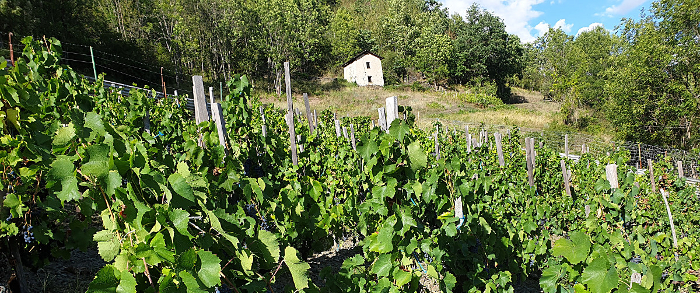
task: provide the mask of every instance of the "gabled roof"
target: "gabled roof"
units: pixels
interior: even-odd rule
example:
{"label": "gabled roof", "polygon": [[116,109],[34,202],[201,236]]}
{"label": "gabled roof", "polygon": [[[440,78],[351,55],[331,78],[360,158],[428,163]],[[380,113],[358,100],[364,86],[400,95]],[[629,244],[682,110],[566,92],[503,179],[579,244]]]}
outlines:
{"label": "gabled roof", "polygon": [[380,56],[369,51],[365,51],[361,53],[352,58],[341,66],[345,67],[359,59],[364,56],[370,54],[368,55],[372,55],[380,59],[380,60],[385,58]]}

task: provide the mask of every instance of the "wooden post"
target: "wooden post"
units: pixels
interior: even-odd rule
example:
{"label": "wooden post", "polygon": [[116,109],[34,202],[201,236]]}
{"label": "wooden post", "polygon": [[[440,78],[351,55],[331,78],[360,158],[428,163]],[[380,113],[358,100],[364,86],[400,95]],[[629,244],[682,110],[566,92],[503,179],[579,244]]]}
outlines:
{"label": "wooden post", "polygon": [[350,124],[350,128],[351,132],[350,134],[351,138],[351,142],[353,150],[357,151],[356,150],[356,143],[355,136],[354,125],[352,124]]}
{"label": "wooden post", "polygon": [[303,97],[306,109],[306,117],[308,121],[310,134],[313,134],[314,128],[312,121],[314,119],[312,119],[310,107],[308,99],[308,95],[307,93],[303,93]]}
{"label": "wooden post", "polygon": [[292,157],[293,165],[297,166],[298,164],[297,152],[296,141],[296,137],[294,125],[294,121],[293,112],[292,110],[288,110],[286,117],[289,130],[290,144],[291,153]]}
{"label": "wooden post", "polygon": [[606,176],[610,184],[611,188],[619,188],[618,180],[617,175],[617,165],[615,164],[608,164],[606,167]]}
{"label": "wooden post", "polygon": [[14,265],[16,273],[16,277],[19,284],[19,291],[16,293],[26,293],[30,292],[29,287],[27,280],[27,273],[25,273],[25,269],[23,265],[19,248],[20,248],[16,241],[9,241],[10,250],[13,257],[15,261]]}
{"label": "wooden post", "polygon": [[287,116],[287,122],[289,130],[290,143],[290,147],[292,156],[293,165],[297,166],[298,164],[297,152],[296,143],[296,137],[294,124],[294,120],[293,103],[291,91],[291,79],[290,75],[289,62],[284,62],[285,75],[286,93],[288,107]]}
{"label": "wooden post", "polygon": [[526,156],[526,163],[528,178],[528,183],[530,187],[534,187],[534,177],[533,162],[534,160],[533,155],[534,151],[533,148],[534,144],[532,142],[533,138],[525,138]]}
{"label": "wooden post", "polygon": [[677,241],[675,228],[672,216],[669,205],[667,199],[667,195],[665,191],[666,190],[660,189],[665,205],[667,212],[672,232],[674,249],[675,248],[677,248]]}
{"label": "wooden post", "polygon": [[[298,144],[299,150],[299,152],[304,152],[304,148],[302,143],[300,143]],[[296,135],[296,140],[297,142],[301,142],[301,135],[297,134],[299,135]]]}
{"label": "wooden post", "polygon": [[586,153],[586,146],[584,142],[581,147],[581,155],[582,155]]}
{"label": "wooden post", "polygon": [[535,146],[534,141],[535,141],[534,138],[530,138],[530,142],[531,146],[530,145],[531,153],[531,162],[534,170],[535,167],[536,169],[536,161],[537,153],[534,146]]}
{"label": "wooden post", "polygon": [[289,62],[284,62],[285,77],[286,91],[286,95],[288,108],[288,112],[293,112],[293,103],[291,89],[291,84],[290,67]]}
{"label": "wooden post", "polygon": [[566,159],[569,159],[569,153],[568,138],[568,134],[565,134],[565,155]]}
{"label": "wooden post", "polygon": [[435,151],[436,157],[439,161],[440,157],[439,146],[439,141],[438,137],[439,131],[437,129],[437,125],[436,127],[436,131],[434,135],[435,147]]}
{"label": "wooden post", "polygon": [[218,133],[219,142],[225,149],[227,148],[226,139],[227,134],[226,131],[226,127],[224,119],[223,114],[222,108],[220,103],[212,103],[211,106],[212,114],[212,118],[216,125]]}
{"label": "wooden post", "polygon": [[194,90],[193,95],[195,111],[195,120],[196,124],[200,124],[202,122],[209,120],[209,114],[206,107],[206,99],[203,85],[202,76],[193,76],[193,85],[194,83],[193,90]]}
{"label": "wooden post", "polygon": [[655,179],[653,171],[653,162],[651,159],[647,159],[648,164],[648,168],[650,176],[650,179],[652,191],[654,193],[656,192],[655,185]]}
{"label": "wooden post", "polygon": [[641,169],[642,167],[642,160],[641,145],[642,144],[638,143],[638,147],[639,167],[637,168]]}
{"label": "wooden post", "polygon": [[163,67],[161,67],[161,73],[160,71],[161,77],[162,89],[163,93],[163,97],[166,98],[167,98],[166,88],[164,79],[163,74]]}
{"label": "wooden post", "polygon": [[[213,87],[209,87],[209,94],[210,100],[209,98],[210,105],[214,103],[215,102],[214,99],[213,91]],[[213,115],[212,116],[213,118]]]}
{"label": "wooden post", "polygon": [[386,119],[385,108],[381,107],[379,109],[378,107],[378,112],[379,116],[378,121],[380,128],[384,131],[388,131],[387,121]]}
{"label": "wooden post", "polygon": [[682,163],[682,161],[677,161],[677,168],[679,177],[684,177],[684,173]]}
{"label": "wooden post", "polygon": [[341,136],[341,134],[340,121],[337,119],[334,120],[335,124],[336,136],[339,137]]}
{"label": "wooden post", "polygon": [[348,132],[347,134],[347,129],[344,125],[342,128],[344,138],[347,140],[349,139]]}
{"label": "wooden post", "polygon": [[568,173],[566,169],[565,160],[561,160],[561,165],[564,182],[564,187],[567,195],[570,197],[572,196],[569,184],[569,178],[570,180]]}
{"label": "wooden post", "polygon": [[467,134],[467,152],[469,152],[470,154],[472,147],[472,135],[468,133]]}
{"label": "wooden post", "polygon": [[266,137],[267,128],[266,125],[266,120],[264,112],[264,109],[262,105],[259,106],[259,111],[261,116],[262,122],[262,133],[263,137]]}
{"label": "wooden post", "polygon": [[[11,66],[14,66],[14,57],[12,39],[13,33],[11,32],[8,33],[9,45],[10,63]],[[93,70],[94,68],[94,56],[93,58]],[[96,73],[95,71],[95,75],[96,77]],[[91,50],[92,52],[92,47]],[[91,55],[92,57],[92,54]]]}
{"label": "wooden post", "polygon": [[317,114],[316,110],[313,110],[313,115],[315,127],[315,129],[318,129],[318,123]]}
{"label": "wooden post", "polygon": [[396,95],[391,97],[387,97],[385,102],[386,108],[386,127],[387,131],[391,126],[391,123],[395,120],[399,118],[398,111],[398,103]]}
{"label": "wooden post", "polygon": [[149,115],[149,111],[147,110],[144,117],[143,116],[144,129],[146,132],[150,134],[150,124]]}
{"label": "wooden post", "polygon": [[497,151],[499,162],[500,167],[504,167],[505,165],[503,153],[502,148],[501,134],[497,132],[495,132],[494,135]]}

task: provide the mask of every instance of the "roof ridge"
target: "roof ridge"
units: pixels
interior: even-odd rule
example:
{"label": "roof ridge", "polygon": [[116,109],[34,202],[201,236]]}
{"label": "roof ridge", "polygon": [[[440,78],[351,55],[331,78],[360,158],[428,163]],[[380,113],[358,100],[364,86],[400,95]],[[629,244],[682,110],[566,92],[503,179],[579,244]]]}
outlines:
{"label": "roof ridge", "polygon": [[349,60],[349,61],[346,62],[341,66],[345,67],[354,62],[365,55],[372,55],[380,59],[380,60],[384,59],[384,58],[368,50],[365,50]]}

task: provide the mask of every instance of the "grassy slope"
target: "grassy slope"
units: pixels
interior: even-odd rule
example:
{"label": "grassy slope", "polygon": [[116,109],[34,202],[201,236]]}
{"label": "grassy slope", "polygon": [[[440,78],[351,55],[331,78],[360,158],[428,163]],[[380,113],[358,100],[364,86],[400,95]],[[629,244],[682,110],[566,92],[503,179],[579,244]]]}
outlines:
{"label": "grassy slope", "polygon": [[[377,109],[384,106],[385,98],[392,96],[398,96],[399,104],[413,107],[414,113],[419,113],[419,126],[423,128],[430,126],[437,117],[444,123],[451,125],[467,123],[493,125],[510,125],[535,130],[541,130],[547,128],[549,124],[555,121],[559,108],[559,103],[543,101],[541,93],[514,88],[513,93],[521,103],[488,108],[483,109],[474,104],[467,103],[458,98],[455,91],[437,92],[432,91],[416,92],[409,90],[392,90],[380,88],[355,87],[353,86],[321,91],[309,95],[310,107],[319,111],[325,109],[330,109],[342,117],[368,116],[375,120],[379,117]],[[281,108],[286,108],[286,98],[267,94],[261,94],[261,100],[265,103],[271,103]],[[294,94],[296,107],[303,109],[303,100],[300,94]]]}

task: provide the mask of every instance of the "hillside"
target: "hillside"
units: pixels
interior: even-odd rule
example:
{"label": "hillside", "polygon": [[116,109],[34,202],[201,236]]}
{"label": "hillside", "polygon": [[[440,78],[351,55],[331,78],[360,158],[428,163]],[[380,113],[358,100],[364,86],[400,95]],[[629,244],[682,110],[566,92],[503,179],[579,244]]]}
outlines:
{"label": "hillside", "polygon": [[[329,109],[341,117],[369,116],[376,121],[378,117],[377,108],[385,106],[385,98],[392,96],[398,96],[400,106],[410,106],[419,119],[418,124],[420,128],[429,127],[437,119],[446,124],[455,126],[467,124],[478,124],[513,126],[535,130],[544,130],[557,120],[560,104],[553,101],[545,101],[540,93],[517,88],[513,88],[513,96],[517,103],[507,104],[499,103],[498,99],[494,97],[489,98],[496,105],[485,105],[473,102],[473,93],[476,89],[463,87],[457,90],[437,92],[431,90],[413,91],[409,88],[398,88],[392,87],[386,88],[346,86],[337,89],[322,91],[309,95],[309,102],[312,109]],[[264,103],[273,104],[281,108],[286,107],[286,99],[268,94],[262,94],[260,100]],[[304,102],[298,93],[294,98],[299,102]]]}

